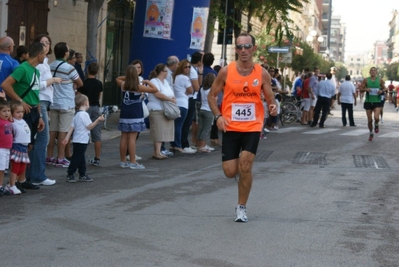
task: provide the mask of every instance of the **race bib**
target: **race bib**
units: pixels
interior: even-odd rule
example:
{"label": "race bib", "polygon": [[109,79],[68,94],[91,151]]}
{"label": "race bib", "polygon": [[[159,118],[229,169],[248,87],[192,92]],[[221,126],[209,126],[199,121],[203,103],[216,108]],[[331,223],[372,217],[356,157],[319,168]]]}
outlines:
{"label": "race bib", "polygon": [[251,121],[255,121],[256,116],[255,115],[255,105],[254,103],[250,103],[240,104],[233,103],[232,106],[232,121],[239,121],[244,122]]}
{"label": "race bib", "polygon": [[370,89],[369,95],[376,96],[374,95],[378,95],[378,91],[381,89],[378,88],[370,88]]}

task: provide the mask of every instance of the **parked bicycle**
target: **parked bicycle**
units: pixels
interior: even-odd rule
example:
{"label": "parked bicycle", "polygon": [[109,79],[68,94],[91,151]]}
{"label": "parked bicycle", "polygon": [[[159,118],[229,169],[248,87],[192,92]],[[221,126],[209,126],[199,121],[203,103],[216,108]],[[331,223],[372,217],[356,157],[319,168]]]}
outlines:
{"label": "parked bicycle", "polygon": [[302,117],[301,104],[302,101],[297,99],[293,96],[288,96],[283,99],[283,101],[280,106],[280,120],[282,125],[291,123],[295,121],[300,121],[301,117]]}

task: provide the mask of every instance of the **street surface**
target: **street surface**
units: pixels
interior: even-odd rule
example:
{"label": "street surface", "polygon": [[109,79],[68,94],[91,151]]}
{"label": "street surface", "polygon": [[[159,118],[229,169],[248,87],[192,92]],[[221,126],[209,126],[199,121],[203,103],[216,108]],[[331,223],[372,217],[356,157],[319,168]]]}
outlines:
{"label": "street surface", "polygon": [[[374,266],[399,266],[399,191],[398,166],[399,116],[392,104],[386,103],[383,124],[372,142],[368,141],[367,123],[362,103],[355,108],[355,127],[342,127],[338,104],[325,124],[326,128],[312,128],[294,123],[282,127],[276,132],[269,133],[266,140],[260,140],[257,157],[253,167],[254,177],[253,188],[247,205],[249,223],[234,223],[234,209],[237,202],[237,187],[235,179],[225,179],[221,167],[220,146],[214,152],[190,155],[178,154],[166,160],[151,159],[153,148],[146,131],[138,138],[137,154],[143,157],[144,170],[119,169],[119,142],[116,124],[119,114],[113,114],[109,123],[110,130],[104,130],[103,152],[100,167],[88,166],[88,174],[95,182],[69,184],[65,182],[66,169],[49,166],[47,174],[58,181],[56,185],[33,190],[21,196],[5,196],[0,199],[1,266],[52,266],[171,266],[175,267],[198,266],[226,267],[235,266],[285,267]],[[89,159],[93,154],[93,146],[89,145],[86,155]]]}

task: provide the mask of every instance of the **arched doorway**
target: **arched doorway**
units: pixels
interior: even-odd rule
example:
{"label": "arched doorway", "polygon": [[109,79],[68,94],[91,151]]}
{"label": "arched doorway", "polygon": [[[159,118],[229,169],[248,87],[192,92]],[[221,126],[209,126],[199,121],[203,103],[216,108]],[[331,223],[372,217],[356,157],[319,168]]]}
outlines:
{"label": "arched doorway", "polygon": [[23,45],[29,46],[33,40],[36,35],[43,33],[47,34],[47,25],[49,8],[48,7],[48,0],[9,0],[7,4],[8,6],[7,36],[9,36],[13,39],[16,46]]}
{"label": "arched doorway", "polygon": [[127,0],[111,0],[108,4],[108,9],[109,15],[107,19],[106,48],[106,60],[104,70],[104,81],[103,104],[106,105],[119,105],[121,95],[116,85],[115,80],[118,76],[124,75],[126,68],[129,63],[129,52],[132,30],[134,10]]}

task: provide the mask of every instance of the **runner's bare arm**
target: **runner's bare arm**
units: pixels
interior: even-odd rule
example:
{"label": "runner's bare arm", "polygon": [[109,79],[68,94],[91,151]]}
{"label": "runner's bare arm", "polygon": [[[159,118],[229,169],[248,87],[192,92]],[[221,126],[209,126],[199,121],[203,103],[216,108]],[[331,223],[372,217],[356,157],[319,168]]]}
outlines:
{"label": "runner's bare arm", "polygon": [[369,91],[367,87],[367,81],[365,78],[360,85],[360,87],[359,85],[360,92],[364,92]]}

